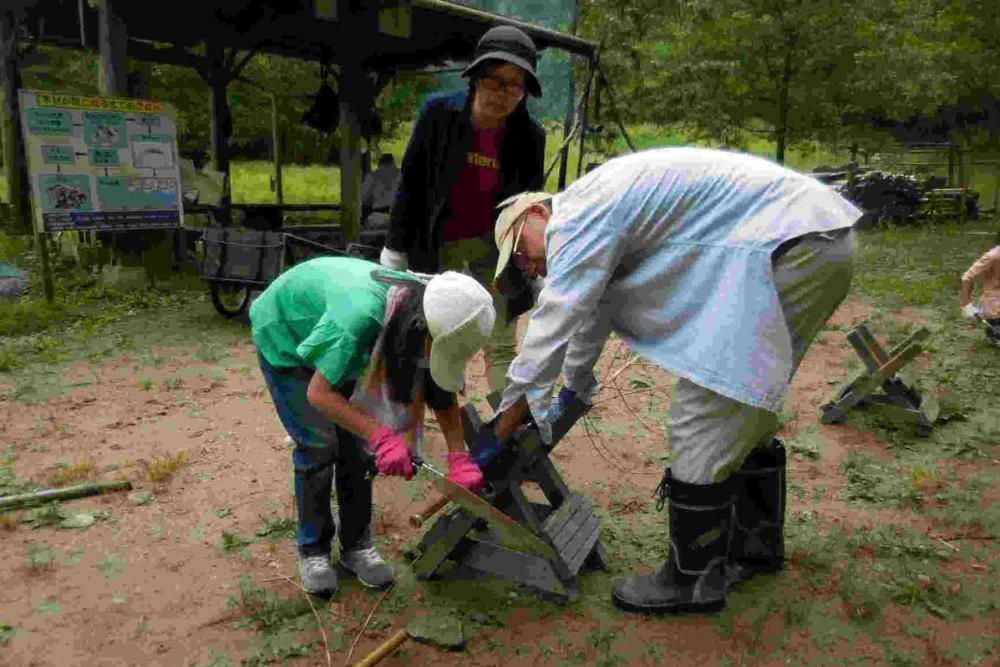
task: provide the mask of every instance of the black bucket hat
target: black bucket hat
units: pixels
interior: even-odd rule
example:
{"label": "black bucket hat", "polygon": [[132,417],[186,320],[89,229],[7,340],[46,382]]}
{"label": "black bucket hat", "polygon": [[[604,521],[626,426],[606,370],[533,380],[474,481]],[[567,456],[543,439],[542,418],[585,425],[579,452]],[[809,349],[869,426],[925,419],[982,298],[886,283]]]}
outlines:
{"label": "black bucket hat", "polygon": [[516,65],[526,72],[525,80],[527,91],[535,97],[542,97],[542,91],[535,70],[537,63],[537,50],[530,37],[518,28],[511,26],[498,26],[489,30],[481,37],[476,46],[472,61],[466,69],[462,72],[462,76],[467,76],[486,60],[500,60]]}

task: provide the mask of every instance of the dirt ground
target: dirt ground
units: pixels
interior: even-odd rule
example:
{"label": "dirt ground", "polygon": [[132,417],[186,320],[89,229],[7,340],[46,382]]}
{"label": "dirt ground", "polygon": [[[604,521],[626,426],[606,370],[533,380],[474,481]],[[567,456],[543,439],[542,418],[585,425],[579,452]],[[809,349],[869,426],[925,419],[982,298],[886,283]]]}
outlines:
{"label": "dirt ground", "polygon": [[[258,372],[251,343],[242,341],[226,351],[225,365],[201,359],[189,349],[160,349],[159,367],[137,367],[128,353],[96,368],[82,363],[64,383],[96,373],[100,381],[69,390],[45,404],[27,405],[0,402],[0,442],[18,455],[14,467],[20,477],[50,481],[65,464],[89,459],[109,479],[119,474],[134,481],[135,491],[66,503],[66,508],[109,509],[114,520],[99,521],[85,530],[32,529],[7,523],[0,532],[0,619],[18,627],[8,645],[0,647],[0,664],[14,666],[73,665],[194,665],[224,653],[239,663],[255,633],[234,624],[240,615],[226,601],[239,594],[238,577],[244,573],[281,595],[296,595],[296,588],[282,577],[295,578],[294,546],[288,538],[273,544],[257,539],[240,557],[219,548],[223,530],[251,537],[266,517],[293,515],[289,449]],[[580,664],[595,663],[595,627],[626,640],[633,653],[624,655],[622,664],[657,664],[650,646],[662,645],[675,664],[742,664],[749,629],[739,627],[725,637],[711,619],[610,616],[612,623],[598,622],[592,610],[575,607],[558,617],[538,618],[525,600],[493,634],[492,643],[465,655],[448,655],[416,643],[381,664],[536,664],[548,662],[544,653],[513,651],[518,646],[538,647],[559,628],[556,660],[577,650]],[[579,423],[552,456],[571,488],[585,491],[597,504],[639,514],[652,513],[651,495],[659,480],[665,451],[661,426],[633,413],[652,395],[668,396],[669,377],[636,363],[618,378],[624,397],[612,388],[604,389],[590,415],[603,424],[644,425],[640,434],[616,436],[612,428],[589,434]],[[813,345],[796,378],[786,412],[795,413],[785,428],[789,437],[812,424],[827,442],[821,465],[793,459],[789,477],[810,489],[828,489],[819,512],[856,530],[865,530],[878,521],[909,521],[897,511],[874,514],[850,510],[834,493],[844,484],[838,465],[851,450],[885,455],[886,448],[872,435],[850,427],[818,425],[818,405],[833,392],[831,377],[844,377],[844,361],[855,354],[843,344],[843,333],[827,330]],[[385,553],[404,568],[403,546],[422,532],[409,526],[405,518],[429,501],[405,490],[406,482],[379,478],[375,485],[379,532],[388,544]],[[341,617],[352,640],[359,630],[356,609],[370,610],[379,597],[348,580],[324,613]],[[172,478],[159,484],[148,481],[147,465],[183,451],[189,460]],[[862,640],[827,652],[880,663],[882,647]],[[355,661],[396,630],[392,623],[365,632],[354,650]],[[900,642],[920,642],[901,633],[908,612],[898,609],[883,616],[884,632],[900,634]],[[846,326],[869,312],[855,301],[840,308],[832,323]],[[613,371],[625,364],[626,351],[608,345],[600,369]],[[45,543],[54,555],[50,567],[34,567],[27,553]],[[996,617],[968,622],[971,634],[1000,632]],[[320,641],[313,652],[295,664],[327,665]],[[651,390],[625,381],[633,374],[647,374],[658,385]],[[793,635],[786,646],[811,651],[811,638]],[[431,457],[443,462],[444,444],[437,435],[430,442]],[[479,360],[469,381],[481,391],[485,384]],[[786,664],[774,656],[756,658],[752,664]],[[782,632],[779,616],[763,633]],[[347,649],[333,653],[332,661],[343,665]]]}

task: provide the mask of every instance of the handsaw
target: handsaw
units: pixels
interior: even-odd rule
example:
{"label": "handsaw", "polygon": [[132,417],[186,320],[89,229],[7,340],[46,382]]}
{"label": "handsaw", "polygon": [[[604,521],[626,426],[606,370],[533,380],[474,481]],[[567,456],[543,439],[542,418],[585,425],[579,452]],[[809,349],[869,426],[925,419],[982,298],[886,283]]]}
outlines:
{"label": "handsaw", "polygon": [[496,508],[486,500],[447,478],[444,474],[434,468],[419,457],[414,457],[412,461],[416,469],[431,481],[438,491],[470,513],[485,520],[491,529],[495,531],[508,546],[517,550],[536,554],[551,560],[559,559],[554,548],[541,539],[530,530]]}

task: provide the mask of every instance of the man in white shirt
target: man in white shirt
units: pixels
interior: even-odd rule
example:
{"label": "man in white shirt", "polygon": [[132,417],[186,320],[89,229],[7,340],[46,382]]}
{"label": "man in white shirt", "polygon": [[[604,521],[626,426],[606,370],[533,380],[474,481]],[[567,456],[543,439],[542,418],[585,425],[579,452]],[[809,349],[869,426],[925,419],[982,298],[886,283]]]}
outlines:
{"label": "man in white shirt", "polygon": [[669,501],[670,543],[668,559],[657,572],[639,574],[615,584],[612,599],[622,608],[644,612],[713,612],[724,608],[726,589],[758,572],[779,570],[783,564],[784,448],[773,434],[793,374],[809,345],[848,292],[854,243],[852,226],[862,213],[826,185],[764,159],[730,152],[681,147],[651,150],[616,158],[590,172],[560,194],[526,193],[506,201],[496,227],[498,285],[514,271],[546,278],[516,361],[511,365],[495,428],[498,441],[505,441],[530,411],[544,438],[551,437],[547,418],[552,389],[561,369],[565,380],[560,403],[574,394],[588,401],[597,390],[592,369],[612,329],[636,351],[679,378],[671,403],[671,467],[664,471],[659,504]]}

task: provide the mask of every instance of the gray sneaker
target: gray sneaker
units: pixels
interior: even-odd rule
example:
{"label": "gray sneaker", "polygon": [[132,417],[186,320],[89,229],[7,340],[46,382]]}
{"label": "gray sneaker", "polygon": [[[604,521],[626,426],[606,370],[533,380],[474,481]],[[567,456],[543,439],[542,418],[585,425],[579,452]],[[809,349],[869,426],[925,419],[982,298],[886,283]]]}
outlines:
{"label": "gray sneaker", "polygon": [[347,571],[356,575],[361,583],[369,588],[384,589],[394,582],[395,573],[391,566],[385,562],[374,546],[360,548],[348,550],[341,548],[340,555],[340,565]]}
{"label": "gray sneaker", "polygon": [[331,563],[329,554],[309,556],[298,556],[298,567],[299,575],[303,588],[310,594],[327,597],[333,595],[338,590],[338,579],[337,574]]}

